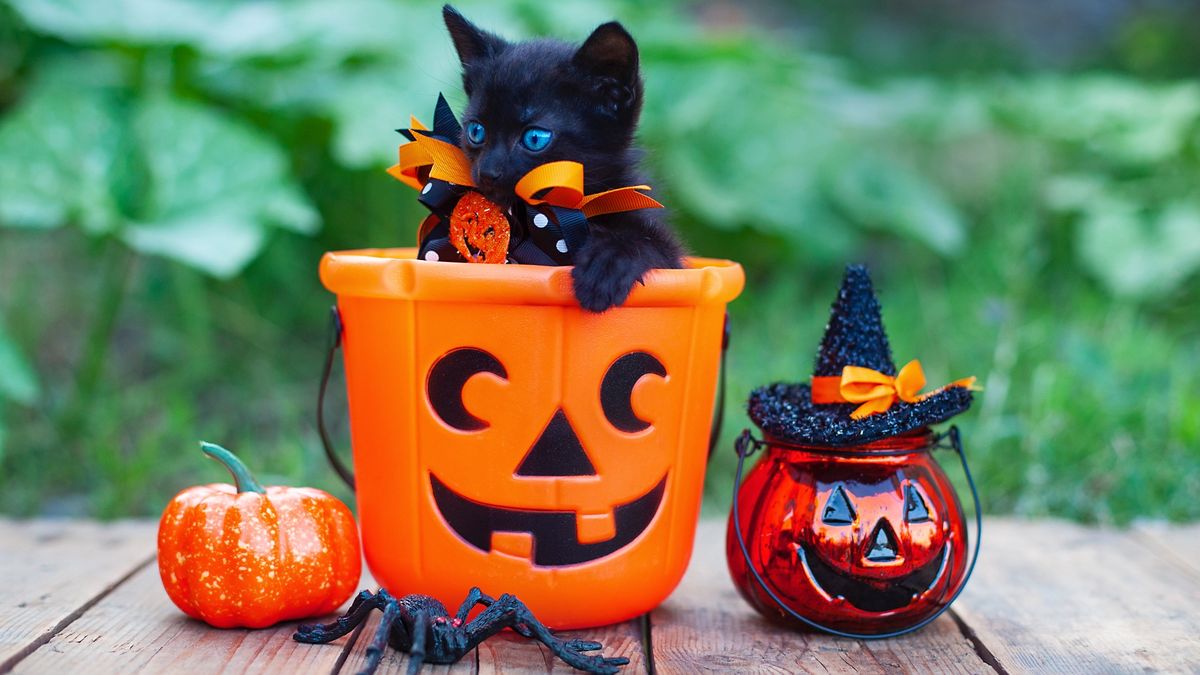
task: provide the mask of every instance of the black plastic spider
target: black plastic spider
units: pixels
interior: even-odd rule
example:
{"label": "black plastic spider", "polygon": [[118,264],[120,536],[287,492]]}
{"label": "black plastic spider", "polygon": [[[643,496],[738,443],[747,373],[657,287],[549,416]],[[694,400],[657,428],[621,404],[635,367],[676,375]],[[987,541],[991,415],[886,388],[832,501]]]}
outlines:
{"label": "black plastic spider", "polygon": [[[613,674],[629,660],[623,657],[610,658],[582,653],[602,649],[600,642],[577,640],[561,640],[545,627],[519,599],[507,593],[494,600],[474,586],[452,618],[443,604],[430,596],[414,594],[396,598],[381,588],[376,594],[364,590],[358,595],[345,615],[330,624],[307,624],[299,626],[293,638],[304,643],[326,643],[344,636],[366,620],[372,610],[383,610],[383,617],[367,651],[367,659],[361,674],[370,675],[379,666],[386,644],[410,654],[408,674],[415,675],[424,663],[449,664],[456,662],[482,642],[506,628],[511,628],[522,636],[540,641],[558,657],[576,669],[599,674]],[[478,603],[487,608],[469,623],[465,618]]]}

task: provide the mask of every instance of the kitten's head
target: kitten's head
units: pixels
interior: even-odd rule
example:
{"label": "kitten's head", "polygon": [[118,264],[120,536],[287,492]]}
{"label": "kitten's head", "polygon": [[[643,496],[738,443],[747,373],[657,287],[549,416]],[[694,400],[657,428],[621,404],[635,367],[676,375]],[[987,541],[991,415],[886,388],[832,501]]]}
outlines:
{"label": "kitten's head", "polygon": [[514,184],[531,169],[550,161],[571,160],[583,163],[589,191],[624,179],[632,168],[631,147],[641,107],[643,90],[636,42],[618,22],[601,24],[579,47],[549,38],[513,43],[477,27],[447,4],[442,13],[463,66],[463,84],[469,101],[463,115],[463,148],[472,163],[473,178],[480,191],[499,205],[512,204]]}

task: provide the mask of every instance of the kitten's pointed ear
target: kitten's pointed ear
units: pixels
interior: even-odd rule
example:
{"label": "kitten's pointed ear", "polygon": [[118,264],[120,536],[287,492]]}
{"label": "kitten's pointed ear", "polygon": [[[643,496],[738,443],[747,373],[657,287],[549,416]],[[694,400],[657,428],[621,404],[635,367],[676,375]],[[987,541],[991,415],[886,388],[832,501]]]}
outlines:
{"label": "kitten's pointed ear", "polygon": [[446,25],[462,64],[464,68],[481,60],[490,58],[502,50],[507,43],[499,36],[481,29],[467,19],[450,5],[446,3],[443,7],[443,17]]}
{"label": "kitten's pointed ear", "polygon": [[574,56],[574,61],[577,66],[596,75],[613,78],[618,82],[629,85],[638,81],[639,57],[636,43],[632,37],[620,23],[614,21],[602,24],[586,39]]}

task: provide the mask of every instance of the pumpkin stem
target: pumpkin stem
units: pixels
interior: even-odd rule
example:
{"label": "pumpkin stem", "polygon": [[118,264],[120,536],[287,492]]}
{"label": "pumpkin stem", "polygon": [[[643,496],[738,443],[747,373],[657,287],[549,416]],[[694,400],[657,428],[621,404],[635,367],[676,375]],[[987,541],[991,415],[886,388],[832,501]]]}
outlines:
{"label": "pumpkin stem", "polygon": [[218,445],[202,441],[200,445],[202,450],[206,455],[222,464],[233,475],[238,493],[251,492],[262,494],[266,492],[262,485],[256,480],[242,461],[230,451]]}

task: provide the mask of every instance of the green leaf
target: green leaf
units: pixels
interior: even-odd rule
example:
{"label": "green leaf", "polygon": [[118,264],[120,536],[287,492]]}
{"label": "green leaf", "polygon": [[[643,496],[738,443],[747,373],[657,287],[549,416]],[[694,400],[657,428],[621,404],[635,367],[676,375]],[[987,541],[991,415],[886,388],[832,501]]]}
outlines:
{"label": "green leaf", "polygon": [[27,405],[33,404],[40,392],[39,382],[34,369],[5,330],[4,326],[0,322],[0,399],[8,399]]}
{"label": "green leaf", "polygon": [[[437,95],[444,89],[456,112],[461,113],[463,105],[458,104],[458,61],[448,55],[447,58],[420,68],[392,69],[381,67],[345,75],[341,78],[334,95],[326,96],[319,106],[334,120],[333,154],[340,163],[352,167],[387,166],[396,162],[398,145],[404,140],[393,130],[408,126],[408,116],[414,114],[426,124],[430,124]],[[395,98],[398,91],[404,92],[403,102],[408,105],[402,111]]]}
{"label": "green leaf", "polygon": [[243,213],[212,210],[203,213],[144,226],[134,225],[123,231],[122,238],[129,246],[143,253],[163,255],[220,278],[229,278],[237,274],[258,254],[265,243],[265,231],[259,222],[245,219]]}
{"label": "green leaf", "polygon": [[[208,89],[286,114],[307,111],[332,121],[334,128],[332,153],[339,164],[355,168],[382,167],[396,163],[397,148],[403,140],[394,129],[408,126],[409,116],[414,115],[429,124],[438,93],[444,93],[455,111],[461,111],[463,102],[458,82],[458,63],[447,41],[442,41],[427,59],[416,65],[402,59],[375,63],[352,69],[345,69],[336,64],[318,63],[289,68],[259,67],[233,63],[210,64],[200,71],[202,84]],[[419,54],[431,54],[414,45]]]}
{"label": "green leaf", "polygon": [[25,21],[36,30],[72,41],[115,41],[146,44],[169,44],[195,41],[208,28],[214,26],[220,3],[205,4],[186,0],[121,0],[99,3],[86,0],[8,0]]}
{"label": "green leaf", "polygon": [[1091,205],[1102,199],[1114,189],[1102,175],[1094,174],[1062,174],[1051,178],[1045,184],[1044,195],[1048,206],[1053,210],[1065,212],[1074,212],[1086,210]]}
{"label": "green leaf", "polygon": [[1082,217],[1077,234],[1078,248],[1082,263],[1116,294],[1133,297],[1153,297],[1170,291],[1185,279],[1200,270],[1200,206],[1193,202],[1176,201],[1157,211],[1145,211],[1135,203],[1120,197],[1112,195],[1094,202]]}
{"label": "green leaf", "polygon": [[72,220],[89,232],[100,233],[114,230],[119,224],[118,200],[114,193],[112,180],[128,147],[117,101],[105,93],[42,82],[31,91],[23,103],[0,124],[0,213],[0,224],[23,227],[52,228]]}
{"label": "green leaf", "polygon": [[72,221],[91,234],[114,233],[138,251],[170,257],[217,276],[227,277],[240,271],[265,245],[267,228],[275,226],[306,234],[319,228],[319,215],[291,176],[286,154],[270,137],[214,108],[168,97],[154,97],[132,104],[124,103],[107,88],[91,88],[74,80],[59,80],[56,68],[0,126],[0,224],[48,228]]}
{"label": "green leaf", "polygon": [[1112,75],[1070,77],[1055,76],[1008,82],[995,87],[992,93],[998,118],[1007,121],[1042,143],[1056,142],[1115,163],[1150,167],[1179,155],[1192,143],[1195,126],[1200,119],[1200,85],[1190,82],[1165,85]]}
{"label": "green leaf", "polygon": [[[391,29],[390,41],[396,46],[395,53],[349,64],[323,54],[298,64],[252,63],[221,59],[206,62],[197,70],[202,87],[223,97],[239,99],[252,106],[270,109],[282,114],[310,113],[333,122],[333,155],[340,164],[354,168],[383,167],[395,163],[397,147],[403,139],[393,130],[408,126],[409,116],[414,114],[429,124],[438,93],[445,93],[455,110],[461,112],[460,67],[451,43],[443,30],[431,30],[410,20]],[[440,15],[431,8],[427,15],[440,23]]]}
{"label": "green leaf", "polygon": [[120,43],[144,46],[188,44],[207,55],[243,59],[253,58],[288,59],[312,56],[338,61],[354,56],[399,52],[405,48],[404,40],[398,40],[397,31],[415,24],[427,32],[430,25],[440,25],[440,2],[399,3],[388,0],[260,0],[252,3],[227,0],[121,0],[114,2],[94,2],[90,0],[11,0],[26,22],[38,31],[78,43]]}
{"label": "green leaf", "polygon": [[651,157],[658,164],[676,207],[686,211],[710,227],[734,230],[749,227],[764,233],[781,234],[807,249],[814,246],[826,248],[845,233],[833,232],[814,186],[813,169],[841,140],[840,134],[827,132],[827,121],[812,95],[808,71],[757,66],[743,61],[745,44],[705,60],[697,60],[683,47],[669,51],[667,58],[647,68],[648,93],[642,137],[654,140]]}
{"label": "green leaf", "polygon": [[228,277],[240,271],[260,251],[265,242],[265,229],[270,223],[302,233],[312,233],[319,224],[318,214],[289,179],[287,161],[281,149],[258,131],[211,108],[175,99],[154,98],[141,105],[134,120],[134,133],[145,159],[151,187],[138,218],[121,235],[136,250],[168,256],[218,277]]}
{"label": "green leaf", "polygon": [[867,228],[892,232],[924,243],[943,255],[958,254],[965,242],[964,226],[956,210],[935,186],[910,169],[879,156],[855,156],[832,169],[828,174],[830,197],[853,222]]}

